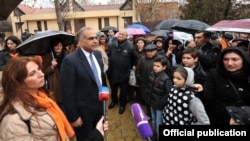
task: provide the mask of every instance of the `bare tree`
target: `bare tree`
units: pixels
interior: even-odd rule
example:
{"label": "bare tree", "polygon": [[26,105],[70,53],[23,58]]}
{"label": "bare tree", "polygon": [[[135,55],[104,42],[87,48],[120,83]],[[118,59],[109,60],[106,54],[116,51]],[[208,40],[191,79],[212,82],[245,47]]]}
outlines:
{"label": "bare tree", "polygon": [[140,22],[141,22],[141,18],[140,13],[141,15],[141,10],[138,0],[134,0],[135,4],[136,18],[137,21]]}
{"label": "bare tree", "polygon": [[61,13],[62,13],[60,8],[62,3],[64,3],[64,0],[63,1],[61,4],[59,0],[54,0],[55,8],[56,15],[57,19],[57,23],[60,31],[64,31],[65,30],[64,27],[65,24],[62,17]]}
{"label": "bare tree", "polygon": [[[135,4],[136,16],[137,21],[141,22],[142,20],[146,22],[149,22],[153,20],[154,18],[155,12],[156,12],[158,8],[157,6],[157,2],[158,4],[160,0],[134,0]],[[144,16],[142,17],[141,15],[143,14]]]}

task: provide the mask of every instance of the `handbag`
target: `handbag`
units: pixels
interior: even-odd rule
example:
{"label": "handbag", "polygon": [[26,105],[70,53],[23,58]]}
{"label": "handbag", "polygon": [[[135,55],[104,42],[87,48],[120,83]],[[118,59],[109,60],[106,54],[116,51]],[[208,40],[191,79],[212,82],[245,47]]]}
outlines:
{"label": "handbag", "polygon": [[136,80],[135,72],[132,68],[130,71],[129,80],[129,85],[131,86],[138,87],[137,78]]}
{"label": "handbag", "polygon": [[249,125],[250,123],[250,106],[245,106],[243,101],[242,100],[242,99],[237,89],[233,83],[229,78],[228,80],[234,91],[238,97],[239,98],[238,103],[241,106],[226,106],[226,109],[229,115],[237,122],[241,125]]}

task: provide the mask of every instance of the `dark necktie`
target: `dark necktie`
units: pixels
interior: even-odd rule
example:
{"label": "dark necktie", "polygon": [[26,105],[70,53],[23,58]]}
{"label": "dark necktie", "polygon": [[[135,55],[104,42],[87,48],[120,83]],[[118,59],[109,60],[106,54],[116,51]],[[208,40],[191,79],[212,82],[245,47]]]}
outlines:
{"label": "dark necktie", "polygon": [[98,89],[101,87],[101,83],[98,76],[98,72],[95,64],[93,58],[93,53],[90,53],[89,58],[90,56],[91,68],[95,77],[96,83],[97,81]]}

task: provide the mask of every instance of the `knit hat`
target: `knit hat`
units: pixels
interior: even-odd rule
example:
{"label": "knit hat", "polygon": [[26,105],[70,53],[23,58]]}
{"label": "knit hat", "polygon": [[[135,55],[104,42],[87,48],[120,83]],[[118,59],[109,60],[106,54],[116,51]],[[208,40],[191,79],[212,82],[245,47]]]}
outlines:
{"label": "knit hat", "polygon": [[194,82],[194,72],[192,68],[184,67],[184,68],[187,72],[188,73],[187,78],[185,82],[185,86],[187,86],[192,87],[192,86]]}

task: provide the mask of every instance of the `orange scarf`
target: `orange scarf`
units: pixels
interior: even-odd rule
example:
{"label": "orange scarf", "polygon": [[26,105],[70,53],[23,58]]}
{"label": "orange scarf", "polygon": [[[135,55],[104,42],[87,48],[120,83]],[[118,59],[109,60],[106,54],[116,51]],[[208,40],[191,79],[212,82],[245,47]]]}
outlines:
{"label": "orange scarf", "polygon": [[220,39],[220,44],[221,42],[222,49],[224,49],[230,46],[229,43],[226,42],[225,39]]}
{"label": "orange scarf", "polygon": [[103,44],[101,44],[100,47],[103,51],[106,51],[106,46]]}
{"label": "orange scarf", "polygon": [[12,57],[10,58],[18,58],[19,57],[19,53],[17,52],[11,52],[8,54]]}
{"label": "orange scarf", "polygon": [[40,105],[47,109],[49,113],[53,119],[57,126],[58,130],[61,140],[62,141],[66,141],[66,133],[69,138],[72,138],[74,135],[75,134],[73,129],[72,127],[66,118],[66,116],[64,114],[55,102],[47,96],[44,92],[40,91],[38,91],[38,95],[32,95],[37,101],[39,104]]}

